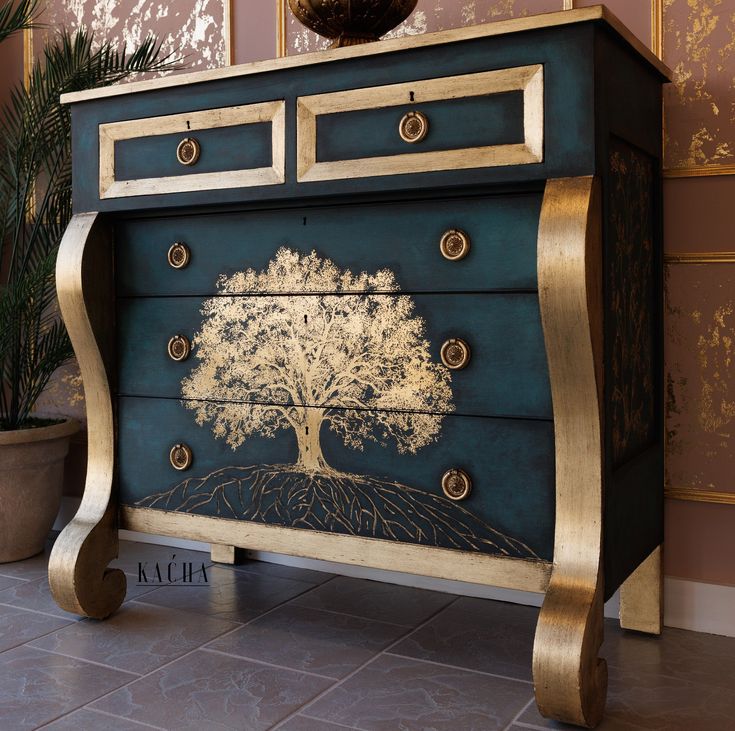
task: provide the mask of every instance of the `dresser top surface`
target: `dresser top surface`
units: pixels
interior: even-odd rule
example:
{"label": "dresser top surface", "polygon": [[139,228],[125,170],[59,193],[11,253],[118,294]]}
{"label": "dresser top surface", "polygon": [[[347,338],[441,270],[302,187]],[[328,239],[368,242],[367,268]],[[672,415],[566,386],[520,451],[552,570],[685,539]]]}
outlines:
{"label": "dresser top surface", "polygon": [[437,32],[318,52],[184,74],[170,75],[165,77],[64,94],[61,98],[62,103],[72,103],[168,88],[183,85],[244,76],[297,67],[389,53],[405,49],[439,45],[485,37],[498,36],[533,30],[578,24],[583,22],[602,21],[621,37],[666,78],[670,80],[671,70],[654,54],[612,13],[603,4],[591,7],[555,12]]}

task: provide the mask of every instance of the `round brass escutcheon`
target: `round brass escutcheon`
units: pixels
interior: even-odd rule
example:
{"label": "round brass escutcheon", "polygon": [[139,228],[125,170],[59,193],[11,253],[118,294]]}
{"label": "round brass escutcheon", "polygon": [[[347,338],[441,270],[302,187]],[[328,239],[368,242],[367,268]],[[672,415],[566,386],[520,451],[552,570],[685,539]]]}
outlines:
{"label": "round brass escutcheon", "polygon": [[171,449],[169,455],[170,464],[175,469],[181,471],[188,469],[191,465],[193,460],[193,454],[191,448],[185,444],[175,444]]}
{"label": "round brass escutcheon", "polygon": [[402,139],[408,143],[417,143],[423,140],[426,136],[428,132],[429,124],[427,117],[421,112],[408,112],[402,118],[399,124],[399,133]]}
{"label": "round brass escutcheon", "polygon": [[467,472],[459,468],[447,470],[442,477],[441,483],[442,489],[446,497],[454,501],[460,501],[466,499],[470,494],[472,487],[472,482],[470,477]]}
{"label": "round brass escutcheon", "polygon": [[199,142],[193,138],[185,138],[179,142],[176,152],[178,162],[183,165],[190,166],[195,164],[198,160],[201,152],[201,148]]}
{"label": "round brass escutcheon", "polygon": [[190,341],[184,336],[176,334],[168,342],[167,350],[170,358],[175,361],[183,361],[187,359],[191,351]]}
{"label": "round brass escutcheon", "polygon": [[448,368],[454,370],[460,370],[464,368],[469,364],[471,356],[471,351],[469,345],[463,340],[459,338],[454,338],[446,341],[441,345],[440,356],[443,364]]}
{"label": "round brass escutcheon", "polygon": [[440,251],[443,257],[451,261],[457,261],[466,257],[470,250],[470,238],[464,231],[457,229],[450,229],[443,234],[440,241]]}
{"label": "round brass escutcheon", "polygon": [[187,245],[181,242],[177,242],[172,244],[167,253],[168,264],[175,269],[183,269],[189,264],[191,256],[190,250]]}

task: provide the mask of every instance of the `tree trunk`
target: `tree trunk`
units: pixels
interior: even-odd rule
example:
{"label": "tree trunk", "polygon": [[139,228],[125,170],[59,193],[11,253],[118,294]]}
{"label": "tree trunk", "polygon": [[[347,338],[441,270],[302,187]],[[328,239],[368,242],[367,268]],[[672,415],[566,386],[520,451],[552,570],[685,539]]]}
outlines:
{"label": "tree trunk", "polygon": [[324,459],[321,449],[320,438],[320,432],[323,421],[323,413],[322,409],[305,408],[304,422],[296,431],[299,454],[297,466],[306,472],[323,472],[331,469]]}

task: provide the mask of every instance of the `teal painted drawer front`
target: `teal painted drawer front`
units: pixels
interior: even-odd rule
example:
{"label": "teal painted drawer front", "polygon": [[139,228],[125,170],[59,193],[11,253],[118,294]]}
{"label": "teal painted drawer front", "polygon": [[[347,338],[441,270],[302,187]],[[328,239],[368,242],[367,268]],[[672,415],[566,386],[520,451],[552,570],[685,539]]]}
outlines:
{"label": "teal painted drawer front", "polygon": [[99,128],[99,195],[101,199],[232,188],[279,184],[285,182],[285,101],[273,101],[264,103],[195,111],[101,124]]}
{"label": "teal painted drawer front", "polygon": [[[250,268],[264,269],[280,247],[285,246],[306,254],[312,251],[353,272],[389,269],[403,292],[431,291],[464,292],[536,288],[536,244],[541,194],[520,194],[512,195],[388,204],[366,204],[348,207],[315,207],[242,213],[129,220],[118,224],[115,231],[117,287],[120,295],[158,295],[209,294],[215,292],[218,278]],[[439,245],[442,235],[451,228],[462,229],[470,238],[470,253],[460,261],[449,261],[442,256]],[[185,243],[191,254],[190,262],[184,269],[173,269],[167,262],[167,251],[176,241]],[[300,289],[316,287],[307,281]]]}
{"label": "teal painted drawer front", "polygon": [[[272,132],[270,123],[260,123],[202,130],[195,133],[185,132],[120,140],[115,143],[116,180],[134,180],[167,176],[189,175],[196,173],[221,172],[244,169],[268,167],[272,165],[271,137]],[[179,143],[186,138],[196,140],[200,148],[199,158],[194,165],[188,166],[179,162],[176,154]]]}
{"label": "teal painted drawer front", "polygon": [[489,71],[299,97],[297,135],[297,179],[302,182],[438,171],[542,163],[544,147],[544,93],[543,64],[534,64]]}
{"label": "teal painted drawer front", "polygon": [[[200,298],[131,298],[118,301],[118,338],[119,389],[122,394],[285,403],[485,415],[500,415],[551,418],[550,390],[537,296],[533,294],[478,294],[362,295],[275,295]],[[460,337],[472,349],[468,367],[449,371],[439,359],[443,342]],[[167,353],[168,340],[178,334],[191,340],[194,350],[187,360],[175,362]]]}
{"label": "teal painted drawer front", "polygon": [[[554,502],[553,428],[551,422],[417,414],[380,414],[369,411],[341,411],[224,404],[192,404],[170,399],[118,398],[119,497],[121,504],[255,521],[301,528],[531,558],[552,559]],[[472,491],[466,500],[456,503],[444,497],[440,485],[444,471],[460,467],[472,478]],[[169,466],[169,451],[174,444],[186,444],[192,451],[192,467],[182,472]],[[311,424],[310,438],[304,433]]]}

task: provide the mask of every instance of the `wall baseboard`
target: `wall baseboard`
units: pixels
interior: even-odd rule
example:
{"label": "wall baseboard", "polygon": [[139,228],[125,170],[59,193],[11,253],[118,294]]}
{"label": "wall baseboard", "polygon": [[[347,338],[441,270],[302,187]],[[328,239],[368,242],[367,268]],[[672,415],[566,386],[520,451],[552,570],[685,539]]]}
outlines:
{"label": "wall baseboard", "polygon": [[[735,637],[735,587],[710,584],[667,576],[664,583],[665,601],[665,626],[694,631]],[[541,606],[543,594],[518,591],[363,567],[257,551],[247,551],[247,557],[269,562],[437,591],[535,606]],[[210,552],[209,544],[201,542],[120,530],[121,540],[136,541],[183,549]],[[73,516],[80,502],[79,498],[65,498],[53,529],[60,530]],[[605,617],[618,618],[619,598],[617,593],[605,604]]]}

